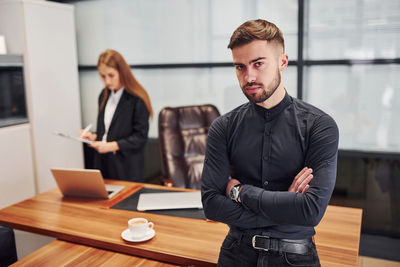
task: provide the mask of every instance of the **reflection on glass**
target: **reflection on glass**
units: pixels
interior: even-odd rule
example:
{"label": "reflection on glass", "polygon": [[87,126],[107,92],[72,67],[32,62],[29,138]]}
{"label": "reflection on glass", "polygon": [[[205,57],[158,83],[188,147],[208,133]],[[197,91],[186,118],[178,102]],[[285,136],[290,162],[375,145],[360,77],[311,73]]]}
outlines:
{"label": "reflection on glass", "polygon": [[[148,0],[144,1],[134,0],[99,0],[95,1],[74,1],[77,35],[77,42],[79,54],[79,65],[96,65],[98,54],[107,48],[114,48],[121,52],[129,64],[189,63],[194,62],[228,62],[232,60],[230,51],[227,47],[231,35],[236,28],[246,20],[262,18],[276,23],[282,30],[286,39],[286,50],[290,55],[290,60],[295,60],[297,56],[297,0],[251,0],[217,0],[209,1],[187,0]],[[119,14],[112,17],[108,14]]]}
{"label": "reflection on glass", "polygon": [[396,58],[400,57],[400,40],[399,36],[400,22],[400,1],[396,0],[386,0],[383,2],[380,0],[341,0],[330,1],[308,0],[306,6],[307,13],[304,33],[305,31],[305,59],[363,59],[386,58]]}
{"label": "reflection on glass", "polygon": [[27,122],[27,115],[25,101],[25,92],[23,78],[23,73],[22,68],[15,67],[5,68],[0,68],[0,127],[18,124]]}
{"label": "reflection on glass", "polygon": [[339,153],[337,178],[335,188],[331,199],[330,204],[335,205],[354,207],[363,209],[362,227],[363,232],[385,234],[395,236],[400,235],[400,169],[400,159],[395,157],[367,155],[363,156],[357,155],[349,155]]}
{"label": "reflection on glass", "polygon": [[[298,17],[298,0],[272,0],[267,1],[263,0],[258,0],[256,8],[257,12],[256,18],[260,18],[265,19],[272,22],[278,26],[283,33],[285,40],[285,52],[289,54],[289,60],[297,60]],[[251,6],[250,1],[245,0],[244,2]],[[254,19],[255,17],[250,18]]]}
{"label": "reflection on glass", "polygon": [[356,65],[351,67],[347,66],[321,66],[309,67],[305,69],[305,81],[304,88],[306,101],[316,105],[329,114],[335,119],[339,127],[340,135],[340,140],[339,147],[342,149],[376,151],[400,151],[400,125],[397,120],[400,115],[400,77],[398,74],[400,70],[400,65]]}

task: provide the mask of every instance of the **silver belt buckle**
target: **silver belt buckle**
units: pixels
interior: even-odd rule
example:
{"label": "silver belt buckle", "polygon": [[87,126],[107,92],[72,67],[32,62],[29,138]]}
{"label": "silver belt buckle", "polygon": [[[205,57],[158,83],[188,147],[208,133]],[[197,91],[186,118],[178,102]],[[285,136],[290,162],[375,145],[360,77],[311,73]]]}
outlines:
{"label": "silver belt buckle", "polygon": [[269,249],[268,248],[258,247],[256,245],[256,238],[262,238],[270,240],[268,239],[271,239],[267,236],[258,235],[254,235],[252,238],[252,244],[253,248],[258,250],[269,251]]}

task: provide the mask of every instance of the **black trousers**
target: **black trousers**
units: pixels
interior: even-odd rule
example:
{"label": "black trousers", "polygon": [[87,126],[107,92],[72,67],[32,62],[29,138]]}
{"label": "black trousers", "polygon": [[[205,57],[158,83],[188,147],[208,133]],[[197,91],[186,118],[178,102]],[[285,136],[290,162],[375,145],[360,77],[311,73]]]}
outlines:
{"label": "black trousers", "polygon": [[307,254],[297,254],[285,252],[255,250],[251,244],[247,244],[236,238],[229,232],[224,241],[221,247],[218,262],[218,267],[224,267],[241,266],[245,267],[250,266],[259,267],[274,266],[272,267],[285,266],[301,266],[320,267],[319,260],[314,241],[313,241]]}

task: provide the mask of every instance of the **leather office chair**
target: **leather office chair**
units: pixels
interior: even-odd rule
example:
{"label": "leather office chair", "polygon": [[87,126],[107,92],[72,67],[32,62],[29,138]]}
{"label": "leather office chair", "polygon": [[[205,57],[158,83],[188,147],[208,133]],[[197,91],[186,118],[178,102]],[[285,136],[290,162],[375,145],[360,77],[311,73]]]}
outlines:
{"label": "leather office chair", "polygon": [[17,254],[16,249],[14,232],[13,231],[11,227],[5,226],[0,225],[0,266],[7,266],[12,264],[17,261]]}
{"label": "leather office chair", "polygon": [[211,124],[220,114],[216,106],[209,105],[172,107],[167,107],[160,111],[158,121],[160,145],[161,149],[163,176],[170,179],[175,187],[200,189],[200,180],[203,167],[205,151],[206,140],[209,128]]}

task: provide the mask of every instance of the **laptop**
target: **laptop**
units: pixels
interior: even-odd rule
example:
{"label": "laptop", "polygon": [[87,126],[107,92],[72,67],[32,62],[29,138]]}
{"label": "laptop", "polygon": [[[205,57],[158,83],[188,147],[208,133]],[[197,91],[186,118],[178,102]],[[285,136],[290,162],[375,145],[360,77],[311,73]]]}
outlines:
{"label": "laptop", "polygon": [[158,210],[179,209],[190,209],[194,208],[201,209],[203,208],[201,200],[201,191],[193,192],[178,192],[174,192],[154,193],[140,193],[137,208],[138,211]]}
{"label": "laptop", "polygon": [[60,190],[64,196],[74,196],[94,198],[109,199],[119,193],[125,186],[109,185],[105,185],[103,178],[101,174],[100,170],[84,169],[73,169],[51,168],[51,171],[58,186]]}

